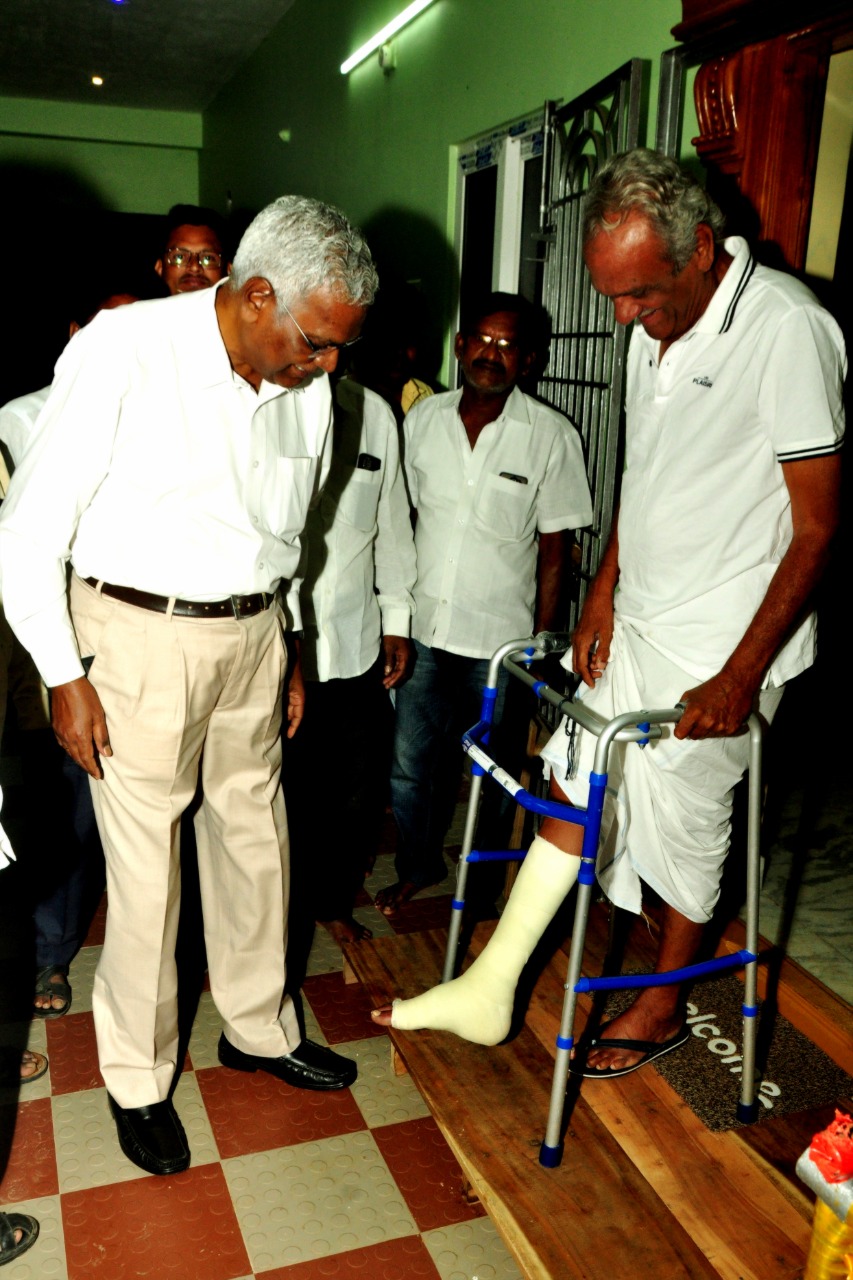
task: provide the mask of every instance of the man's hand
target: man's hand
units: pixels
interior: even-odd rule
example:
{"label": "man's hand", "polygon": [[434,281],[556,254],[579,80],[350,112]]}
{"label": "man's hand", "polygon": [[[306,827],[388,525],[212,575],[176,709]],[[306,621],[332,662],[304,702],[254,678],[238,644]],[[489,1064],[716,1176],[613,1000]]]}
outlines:
{"label": "man's hand", "polygon": [[101,780],[103,773],[97,757],[112,755],[105,715],[97,692],[85,675],[55,687],[51,691],[52,724],[58,743],[73,759],[94,778]]}
{"label": "man's hand", "polygon": [[383,686],[387,689],[395,688],[404,681],[408,674],[412,659],[412,647],[408,638],[399,636],[385,635],[382,642],[384,656],[383,679]]}
{"label": "man's hand", "polygon": [[685,710],[674,731],[674,736],[679,739],[696,739],[733,736],[742,730],[752,710],[756,689],[741,683],[724,671],[700,685],[682,694],[680,701],[686,704]]}
{"label": "man's hand", "polygon": [[579,674],[586,685],[594,687],[596,679],[600,678],[608,661],[613,633],[614,608],[612,593],[605,591],[596,591],[593,586],[587,596],[579,622],[572,635],[572,669]]}

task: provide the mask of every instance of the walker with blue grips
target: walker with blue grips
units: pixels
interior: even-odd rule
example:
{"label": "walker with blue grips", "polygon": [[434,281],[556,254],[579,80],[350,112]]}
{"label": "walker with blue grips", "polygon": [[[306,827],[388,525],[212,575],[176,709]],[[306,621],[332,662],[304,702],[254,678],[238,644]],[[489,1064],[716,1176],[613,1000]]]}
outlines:
{"label": "walker with blue grips", "polygon": [[[522,860],[526,854],[519,850],[478,850],[473,847],[482,782],[487,777],[506,791],[525,811],[581,825],[584,829],[576,906],[547,1125],[539,1156],[543,1167],[558,1167],[563,1155],[563,1118],[578,994],[613,989],[628,989],[679,983],[743,965],[746,973],[743,1004],[743,1061],[737,1121],[752,1124],[758,1117],[755,1075],[757,1016],[758,917],[760,878],[761,773],[762,731],[760,719],[751,714],[746,728],[750,734],[745,948],[732,954],[657,974],[589,978],[580,976],[606,790],[609,753],[613,742],[634,742],[641,748],[661,736],[661,726],[678,722],[684,707],[626,712],[608,721],[584,705],[560,693],[529,672],[531,662],[567,650],[572,640],[566,633],[542,632],[533,639],[507,642],[492,657],[479,720],[462,738],[463,749],[472,761],[472,779],[452,909],[442,983],[454,978],[462,923],[469,865],[480,862]],[[529,687],[539,700],[598,736],[592,774],[586,810],[534,795],[495,762],[486,751],[493,719],[500,666]]]}

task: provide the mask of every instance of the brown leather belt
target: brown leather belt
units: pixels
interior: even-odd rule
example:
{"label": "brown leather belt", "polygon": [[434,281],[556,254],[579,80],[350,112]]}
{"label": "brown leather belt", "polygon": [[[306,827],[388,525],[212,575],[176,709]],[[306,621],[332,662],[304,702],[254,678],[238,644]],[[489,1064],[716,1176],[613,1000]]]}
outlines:
{"label": "brown leather belt", "polygon": [[140,608],[161,613],[169,612],[170,602],[172,616],[201,619],[229,617],[242,618],[255,615],[266,610],[275,597],[267,592],[241,596],[232,596],[218,601],[190,601],[165,597],[128,587],[101,582],[92,576],[83,580],[104,595]]}

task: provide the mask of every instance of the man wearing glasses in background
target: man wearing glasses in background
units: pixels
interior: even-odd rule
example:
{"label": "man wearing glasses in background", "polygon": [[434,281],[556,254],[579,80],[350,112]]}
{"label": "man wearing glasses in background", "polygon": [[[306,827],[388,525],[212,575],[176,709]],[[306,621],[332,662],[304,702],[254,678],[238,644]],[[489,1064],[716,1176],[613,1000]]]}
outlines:
{"label": "man wearing glasses in background", "polygon": [[[544,350],[544,329],[536,309],[519,295],[493,293],[472,308],[454,342],[463,377],[461,389],[426,398],[413,407],[404,422],[403,458],[410,499],[416,514],[415,537],[417,563],[412,630],[415,652],[413,674],[397,691],[391,801],[398,832],[397,883],[377,893],[376,906],[389,916],[421,889],[445,879],[442,847],[459,781],[460,734],[477,719],[491,655],[502,643],[558,626],[562,575],[570,532],[591,522],[591,507],[580,438],[565,416],[523,393],[518,385]],[[528,716],[522,699],[512,699],[504,714],[508,676],[500,670],[492,751],[509,771],[524,757]],[[483,847],[506,847],[514,806],[501,802],[494,786],[484,793]],[[492,883],[475,909],[487,912],[494,897]],[[473,888],[481,895],[484,875]]]}
{"label": "man wearing glasses in background", "polygon": [[[327,378],[342,348],[357,338],[378,282],[367,244],[338,210],[305,197],[281,197],[255,218],[236,251],[233,275],[177,305],[163,298],[99,315],[66,349],[30,447],[14,476],[0,518],[0,572],[7,617],[52,690],[53,727],[60,744],[88,773],[107,864],[109,906],[105,942],[92,998],[100,1065],[123,1152],[152,1174],[176,1174],[189,1166],[190,1149],[171,1100],[178,1048],[175,941],[180,900],[179,825],[201,775],[203,798],[195,824],[210,987],[224,1024],[218,1055],[225,1066],[248,1072],[264,1070],[291,1086],[323,1090],[347,1087],[356,1077],[356,1064],[301,1037],[290,996],[284,996],[288,841],[280,778],[281,691],[287,663],[277,591],[283,583],[290,625],[300,626],[295,576],[308,506],[326,479],[331,449],[331,397]],[[289,734],[302,718],[302,699],[290,685]],[[69,609],[65,567],[72,565]]]}
{"label": "man wearing glasses in background", "polygon": [[177,204],[170,209],[166,221],[163,254],[156,260],[154,268],[171,295],[210,288],[228,274],[230,269],[226,251],[227,238],[223,219],[212,209],[186,204]]}

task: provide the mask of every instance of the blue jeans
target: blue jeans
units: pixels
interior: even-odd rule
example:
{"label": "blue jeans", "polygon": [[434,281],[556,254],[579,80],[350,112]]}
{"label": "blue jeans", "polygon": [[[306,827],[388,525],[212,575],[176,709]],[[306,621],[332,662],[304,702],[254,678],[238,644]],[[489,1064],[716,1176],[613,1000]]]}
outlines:
{"label": "blue jeans", "polygon": [[[414,642],[416,657],[411,678],[397,690],[391,788],[391,801],[398,832],[396,867],[398,879],[421,887],[442,880],[446,874],[442,854],[443,841],[453,815],[460,775],[461,735],[479,719],[483,687],[487,681],[489,660],[469,658]],[[508,699],[509,675],[500,668],[490,753],[509,771],[515,773],[526,749],[527,710],[522,687],[515,682]],[[485,783],[477,847],[504,847],[509,836],[514,814],[514,803],[494,784]]]}

